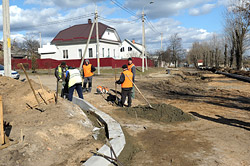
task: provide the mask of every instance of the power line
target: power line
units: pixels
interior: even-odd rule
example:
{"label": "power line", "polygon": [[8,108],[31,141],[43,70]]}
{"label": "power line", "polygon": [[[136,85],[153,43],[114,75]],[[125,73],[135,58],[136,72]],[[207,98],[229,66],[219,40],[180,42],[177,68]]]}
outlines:
{"label": "power line", "polygon": [[146,19],[146,20],[150,28],[151,29],[155,32],[161,34],[161,32],[157,29],[155,27],[151,22],[147,16]]}
{"label": "power line", "polygon": [[113,20],[109,19],[99,16],[99,19],[106,22],[113,23],[134,23],[138,20],[140,20],[140,18],[139,18],[132,20],[125,21],[119,20]]}
{"label": "power line", "polygon": [[117,6],[131,15],[137,17],[136,13],[124,6],[119,2],[116,0],[110,0]]}

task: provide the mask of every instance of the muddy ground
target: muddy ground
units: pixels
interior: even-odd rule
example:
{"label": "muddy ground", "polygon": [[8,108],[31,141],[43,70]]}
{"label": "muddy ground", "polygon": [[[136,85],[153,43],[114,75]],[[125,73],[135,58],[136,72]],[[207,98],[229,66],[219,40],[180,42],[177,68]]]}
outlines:
{"label": "muddy ground", "polygon": [[[91,155],[88,151],[98,148],[102,146],[101,142],[95,141],[92,137],[92,132],[93,126],[86,116],[79,107],[65,100],[59,100],[57,106],[54,101],[54,93],[46,87],[43,91],[39,84],[32,81],[36,94],[41,93],[44,99],[40,98],[37,94],[40,104],[38,105],[27,81],[23,82],[5,77],[0,77],[0,93],[3,97],[3,104],[5,127],[5,132],[11,141],[11,146],[0,151],[0,165],[3,166],[32,166],[36,165],[43,166],[57,165],[64,166],[68,165],[72,166],[79,165],[84,161],[88,159]],[[47,106],[44,101],[45,99]]]}
{"label": "muddy ground", "polygon": [[[106,101],[108,95],[103,96],[94,94],[93,92],[84,94],[85,99],[95,106],[113,117],[120,123],[123,128],[131,137],[128,144],[135,144],[137,150],[128,153],[132,154],[129,161],[124,164],[133,166],[152,165],[158,166],[162,165],[189,166],[203,165],[216,166],[246,166],[250,165],[249,159],[250,153],[250,117],[250,88],[249,83],[243,82],[212,73],[190,69],[179,69],[182,71],[176,70],[172,70],[170,75],[166,75],[164,70],[145,76],[137,75],[136,84],[151,103],[158,104],[169,104],[193,116],[198,120],[168,123],[151,121],[144,117],[130,115],[126,112],[117,107],[113,106]],[[111,90],[115,88],[113,75],[107,75],[103,76],[95,76],[93,88],[99,85],[109,87]],[[137,92],[132,104],[134,106],[146,104],[142,97]],[[52,76],[40,76],[46,80],[51,80]],[[53,88],[56,82],[46,81]]]}

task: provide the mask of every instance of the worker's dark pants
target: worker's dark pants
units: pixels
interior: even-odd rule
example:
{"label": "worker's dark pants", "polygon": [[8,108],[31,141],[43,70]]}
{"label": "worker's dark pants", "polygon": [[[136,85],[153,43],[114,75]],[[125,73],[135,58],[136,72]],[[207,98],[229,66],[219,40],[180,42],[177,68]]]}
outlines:
{"label": "worker's dark pants", "polygon": [[[84,77],[83,91],[85,92],[86,90],[89,92],[91,92],[92,86],[92,76],[88,77]],[[86,88],[88,82],[88,90]]]}
{"label": "worker's dark pants", "polygon": [[82,88],[82,84],[76,84],[72,86],[69,88],[68,100],[71,101],[72,101],[73,95],[74,90],[76,89],[76,90],[80,99],[81,97],[83,100]]}
{"label": "worker's dark pants", "polygon": [[131,92],[132,88],[122,88],[121,102],[121,106],[123,106],[125,102],[127,95],[128,97],[128,107],[131,107],[132,99],[131,100],[131,95],[132,93]]}

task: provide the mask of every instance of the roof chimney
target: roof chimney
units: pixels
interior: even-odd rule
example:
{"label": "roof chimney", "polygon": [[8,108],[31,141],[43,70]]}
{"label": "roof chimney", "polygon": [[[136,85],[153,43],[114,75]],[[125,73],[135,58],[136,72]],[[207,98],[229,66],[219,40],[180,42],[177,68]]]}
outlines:
{"label": "roof chimney", "polygon": [[88,24],[92,24],[92,20],[90,19],[88,19]]}
{"label": "roof chimney", "polygon": [[135,40],[132,40],[132,43],[135,44]]}

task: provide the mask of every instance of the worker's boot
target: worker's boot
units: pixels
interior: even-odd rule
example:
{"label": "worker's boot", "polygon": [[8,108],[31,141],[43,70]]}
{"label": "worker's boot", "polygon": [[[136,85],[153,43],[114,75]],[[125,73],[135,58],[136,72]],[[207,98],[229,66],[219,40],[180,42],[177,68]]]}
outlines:
{"label": "worker's boot", "polygon": [[87,89],[86,88],[82,88],[83,90],[82,91],[83,93],[87,91]]}
{"label": "worker's boot", "polygon": [[93,87],[89,87],[88,89],[88,93],[90,93],[92,88]]}

